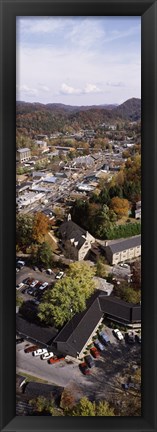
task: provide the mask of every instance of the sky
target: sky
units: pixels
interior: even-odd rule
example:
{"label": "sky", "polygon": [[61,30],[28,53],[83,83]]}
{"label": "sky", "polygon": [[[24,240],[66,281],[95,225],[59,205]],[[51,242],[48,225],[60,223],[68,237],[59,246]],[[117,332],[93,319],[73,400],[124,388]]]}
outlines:
{"label": "sky", "polygon": [[17,17],[16,22],[16,84],[17,100],[29,102],[52,103],[62,103],[68,105],[92,105],[122,103],[132,97],[141,98],[141,17],[92,17],[88,16],[82,17],[43,17]]}

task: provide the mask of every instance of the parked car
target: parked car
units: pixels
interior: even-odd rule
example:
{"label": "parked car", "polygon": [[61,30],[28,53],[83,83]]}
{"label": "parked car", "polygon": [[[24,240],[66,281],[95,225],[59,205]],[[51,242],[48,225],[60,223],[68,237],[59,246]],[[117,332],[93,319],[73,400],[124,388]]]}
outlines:
{"label": "parked car", "polygon": [[21,260],[18,260],[17,263],[17,265],[25,266],[25,261]]}
{"label": "parked car", "polygon": [[34,266],[32,267],[34,271],[38,271],[38,267],[36,266]]}
{"label": "parked car", "polygon": [[24,340],[23,338],[17,338],[16,340],[16,344],[19,344],[25,341]]}
{"label": "parked car", "polygon": [[38,283],[40,281],[36,280],[33,280],[33,281],[30,286],[30,288],[34,288]]}
{"label": "parked car", "polygon": [[66,358],[62,357],[51,357],[48,361],[48,363],[53,364],[64,360]]}
{"label": "parked car", "polygon": [[26,353],[33,352],[33,351],[38,349],[39,347],[36,345],[31,345],[33,346],[29,346],[29,347],[24,349],[25,354]]}
{"label": "parked car", "polygon": [[127,383],[123,383],[122,386],[122,387],[124,390],[128,390],[129,389],[129,385]]}
{"label": "parked car", "polygon": [[43,360],[47,360],[54,356],[54,353],[52,352],[47,352],[43,354],[42,353],[41,359]]}
{"label": "parked car", "polygon": [[136,334],[135,338],[137,342],[141,344],[141,334]]}
{"label": "parked car", "polygon": [[86,362],[82,362],[84,363],[79,364],[79,367],[81,371],[84,375],[89,375],[91,373],[90,370],[87,365]]}
{"label": "parked car", "polygon": [[48,352],[46,348],[41,349],[43,348],[39,349],[38,349],[32,352],[32,355],[36,357],[46,353]]}
{"label": "parked car", "polygon": [[129,330],[126,334],[126,341],[131,344],[135,343],[135,336],[134,332],[130,330],[130,332]]}
{"label": "parked car", "polygon": [[94,341],[94,345],[97,346],[95,347],[101,351],[104,351],[105,349],[104,345],[103,345],[98,339]]}
{"label": "parked car", "polygon": [[17,274],[20,270],[17,266],[16,271]]}
{"label": "parked car", "polygon": [[30,280],[30,278],[28,277],[24,279],[23,282],[24,284],[28,284]]}
{"label": "parked car", "polygon": [[92,347],[90,350],[90,352],[94,358],[98,358],[100,356],[100,352],[98,351],[96,347]]}
{"label": "parked car", "polygon": [[95,366],[95,362],[92,357],[91,355],[87,355],[84,357],[85,361],[90,368],[94,367]]}
{"label": "parked car", "polygon": [[101,331],[98,336],[99,336],[99,337],[104,344],[108,344],[110,341],[109,337],[105,332]]}
{"label": "parked car", "polygon": [[20,282],[22,283],[17,284],[16,287],[17,290],[21,289],[24,285],[24,283]]}
{"label": "parked car", "polygon": [[47,269],[47,273],[50,275],[54,273],[53,272],[51,269]]}
{"label": "parked car", "polygon": [[55,278],[57,279],[61,279],[64,275],[64,273],[65,272],[61,271],[60,272],[56,274]]}
{"label": "parked car", "polygon": [[42,284],[39,288],[39,290],[43,290],[48,286],[48,282],[46,282]]}
{"label": "parked car", "polygon": [[119,329],[115,329],[114,328],[113,333],[115,336],[115,338],[116,336],[118,340],[123,340],[124,339],[123,335],[120,331]]}

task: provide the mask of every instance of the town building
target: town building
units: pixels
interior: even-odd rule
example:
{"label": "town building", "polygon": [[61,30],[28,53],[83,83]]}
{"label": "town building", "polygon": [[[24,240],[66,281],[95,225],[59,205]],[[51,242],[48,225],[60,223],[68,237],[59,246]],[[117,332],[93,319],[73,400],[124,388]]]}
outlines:
{"label": "town building", "polygon": [[109,264],[114,265],[118,264],[119,262],[123,262],[132,259],[136,258],[140,256],[141,256],[141,235],[138,235],[130,238],[117,240],[109,242],[106,242],[105,251],[106,256],[109,263]]}
{"label": "town building", "polygon": [[16,152],[16,160],[21,163],[22,162],[23,162],[27,161],[31,159],[31,152],[29,148],[20,148],[22,149],[18,149]]}
{"label": "town building", "polygon": [[69,253],[69,257],[71,257],[75,260],[84,260],[90,250],[92,245],[95,241],[94,237],[87,231],[78,226],[78,225],[71,220],[71,216],[69,213],[68,218],[68,220],[64,221],[59,230],[62,241],[62,243],[64,247],[68,252]]}
{"label": "town building", "polygon": [[138,328],[141,322],[141,305],[134,305],[131,303],[127,303],[119,299],[109,296],[105,295],[105,293],[101,291],[97,290],[90,298],[87,302],[87,307],[85,311],[75,314],[67,324],[63,328],[54,339],[53,343],[57,344],[57,349],[65,355],[69,355],[80,358],[82,357],[87,346],[93,342],[93,337],[96,333],[102,321],[105,313],[106,318],[115,322],[126,326]]}
{"label": "town building", "polygon": [[64,325],[60,332],[57,333],[57,330],[53,327],[40,326],[29,322],[18,314],[16,316],[16,330],[18,335],[25,338],[34,343],[38,343],[40,346],[55,350],[65,356],[68,355],[75,357],[81,358],[86,350],[87,345],[93,343],[93,335],[94,337],[104,317],[121,325],[131,328],[140,328],[141,324],[141,304],[136,304],[128,303],[115,297],[106,295],[104,291],[97,289],[87,301],[87,308],[82,312],[77,313],[71,317],[70,321]]}
{"label": "town building", "polygon": [[141,219],[141,201],[138,201],[136,204],[135,214],[135,218],[137,219]]}

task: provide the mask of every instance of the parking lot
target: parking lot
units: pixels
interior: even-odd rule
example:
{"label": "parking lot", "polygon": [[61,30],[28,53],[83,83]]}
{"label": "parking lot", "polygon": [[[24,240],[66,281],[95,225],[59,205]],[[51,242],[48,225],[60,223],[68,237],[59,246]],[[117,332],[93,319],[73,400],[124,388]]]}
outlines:
{"label": "parking lot", "polygon": [[112,400],[121,396],[124,397],[125,390],[122,388],[122,384],[125,383],[131,373],[133,367],[140,367],[141,359],[141,345],[137,342],[130,344],[126,343],[125,339],[122,341],[117,340],[113,333],[111,328],[105,326],[105,332],[110,336],[110,343],[105,348],[98,359],[95,360],[95,366],[90,369],[90,375],[83,375],[79,368],[80,361],[76,359],[67,362],[66,359],[58,363],[50,365],[46,360],[41,360],[40,357],[35,357],[30,353],[24,354],[24,348],[27,342],[17,345],[17,371],[25,372],[28,374],[33,375],[48,382],[63,386],[74,385],[78,386],[80,391],[85,395],[96,400],[103,399]]}

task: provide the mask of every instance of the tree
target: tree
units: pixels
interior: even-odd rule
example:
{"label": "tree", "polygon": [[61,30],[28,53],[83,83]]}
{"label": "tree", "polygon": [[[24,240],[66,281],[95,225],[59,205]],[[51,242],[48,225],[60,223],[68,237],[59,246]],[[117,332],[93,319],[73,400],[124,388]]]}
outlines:
{"label": "tree", "polygon": [[45,396],[38,396],[38,397],[29,401],[30,404],[33,408],[34,413],[40,414],[42,415],[61,416],[63,415],[62,411],[56,407],[53,399],[49,399],[44,397]]}
{"label": "tree", "polygon": [[16,305],[20,307],[21,307],[24,301],[22,297],[22,295],[21,297],[17,291],[16,294]]}
{"label": "tree", "polygon": [[139,289],[141,288],[141,261],[135,261],[131,268],[132,274],[132,280],[134,288]]}
{"label": "tree", "polygon": [[86,307],[86,301],[89,296],[93,293],[95,288],[95,284],[93,278],[95,273],[94,269],[90,267],[87,263],[83,262],[83,263],[76,262],[69,266],[69,270],[66,277],[56,283],[54,288],[49,290],[44,294],[43,299],[39,306],[39,318],[48,324],[54,323],[57,327],[62,326],[66,322],[71,319],[73,315],[77,312],[83,311]]}
{"label": "tree", "polygon": [[36,242],[42,242],[49,229],[49,221],[46,215],[42,214],[44,213],[37,212],[34,217],[33,224],[33,237]]}
{"label": "tree", "polygon": [[78,404],[67,413],[67,415],[74,416],[114,416],[114,410],[109,406],[108,402],[104,401],[102,401],[97,404],[96,404],[95,400],[94,402],[89,401],[87,397],[82,397],[84,398],[81,398]]}
{"label": "tree", "polygon": [[131,303],[138,304],[141,300],[141,291],[139,290],[134,289],[128,284],[124,282],[119,285],[114,287],[114,294],[121,299],[129,303]]}
{"label": "tree", "polygon": [[130,206],[128,200],[126,199],[121,198],[117,197],[113,197],[111,200],[110,209],[112,209],[117,215],[120,219],[123,216],[128,216],[128,214]]}
{"label": "tree", "polygon": [[101,257],[97,260],[96,267],[96,274],[98,277],[105,278],[107,275],[107,267],[105,262],[104,261],[103,257]]}
{"label": "tree", "polygon": [[32,217],[28,215],[24,215],[18,214],[16,217],[16,238],[17,244],[19,248],[20,249],[24,251],[32,244],[33,240],[33,221]]}
{"label": "tree", "polygon": [[48,242],[43,242],[43,243],[39,245],[36,254],[36,262],[39,266],[43,266],[49,268],[47,267],[51,267],[52,263],[52,251],[50,246]]}
{"label": "tree", "polygon": [[108,402],[104,401],[100,401],[96,406],[96,416],[112,416],[116,415],[114,413],[114,409],[109,406]]}

